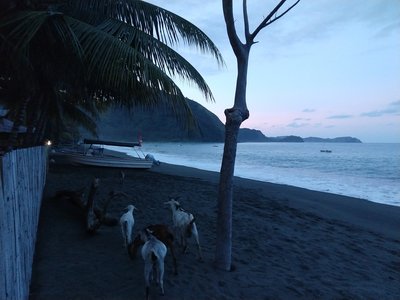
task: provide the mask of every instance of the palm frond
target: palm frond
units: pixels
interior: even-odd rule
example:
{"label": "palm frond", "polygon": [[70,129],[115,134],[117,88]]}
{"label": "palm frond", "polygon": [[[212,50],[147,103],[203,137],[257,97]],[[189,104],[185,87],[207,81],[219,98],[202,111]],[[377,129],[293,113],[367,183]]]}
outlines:
{"label": "palm frond", "polygon": [[35,36],[38,31],[47,20],[49,15],[47,12],[39,11],[22,11],[11,15],[4,18],[0,23],[0,31],[2,32],[7,31],[4,35],[7,40],[13,41],[13,48],[16,53],[27,53],[29,49],[29,45]]}
{"label": "palm frond", "polygon": [[63,108],[63,113],[66,120],[69,120],[74,123],[78,124],[87,130],[92,134],[97,137],[97,125],[95,120],[98,119],[92,116],[86,111],[79,107],[70,103],[66,102]]}
{"label": "palm frond", "polygon": [[66,122],[75,118],[93,133],[95,129],[95,119],[99,111],[104,110],[112,104],[134,107],[154,108],[164,106],[174,111],[178,119],[193,121],[191,110],[181,91],[172,78],[180,78],[196,85],[206,98],[213,100],[211,91],[199,72],[186,60],[170,47],[181,43],[196,47],[202,52],[211,54],[219,64],[223,64],[223,59],[217,48],[201,30],[186,20],[166,10],[143,1],[135,0],[121,0],[117,1],[103,0],[53,0],[45,2],[38,0],[32,6],[42,10],[11,11],[0,18],[0,73],[9,76],[12,80],[13,85],[2,82],[2,86],[7,86],[6,92],[16,92],[12,86],[22,84],[21,92],[43,100],[36,100],[44,105],[45,109],[37,108],[41,116],[47,115],[50,131],[54,132],[67,130]]}
{"label": "palm frond", "polygon": [[117,39],[112,35],[78,20],[66,16],[65,19],[79,41],[85,55],[85,63],[87,67],[87,75],[88,81],[95,85],[104,87],[104,90],[113,91],[126,99],[130,99],[136,93],[142,89],[146,90],[146,95],[157,94],[160,90],[173,96],[183,96],[179,88],[170,77],[151,60],[147,58],[137,49]]}
{"label": "palm frond", "polygon": [[220,52],[216,46],[208,36],[203,31],[193,24],[181,17],[167,10],[160,7],[141,0],[122,0],[118,1],[98,0],[78,0],[69,2],[69,7],[72,13],[84,18],[87,22],[97,25],[103,22],[105,17],[122,21],[158,39],[167,45],[176,46],[181,40],[187,45],[196,47],[203,53],[209,53],[217,60],[218,64],[223,65],[224,61]]}
{"label": "palm frond", "polygon": [[171,76],[178,77],[185,80],[194,82],[207,99],[213,100],[213,96],[209,87],[201,75],[185,58],[168,46],[144,32],[132,27],[121,21],[109,19],[96,27],[105,32],[106,32],[129,45],[148,59],[164,72]]}

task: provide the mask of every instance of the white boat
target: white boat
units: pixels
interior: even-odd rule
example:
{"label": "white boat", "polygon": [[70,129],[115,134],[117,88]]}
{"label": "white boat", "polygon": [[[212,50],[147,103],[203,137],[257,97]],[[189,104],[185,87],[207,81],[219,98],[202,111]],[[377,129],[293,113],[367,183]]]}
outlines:
{"label": "white boat", "polygon": [[[67,147],[60,147],[52,149],[49,155],[49,159],[50,163],[61,164],[84,165],[104,167],[121,168],[147,169],[151,168],[153,164],[153,160],[148,160],[139,156],[137,150],[138,157],[129,156],[123,153],[104,149],[104,145],[131,147],[141,147],[141,142],[137,143],[116,142],[97,140],[91,140],[85,139],[83,144],[77,148]],[[99,145],[101,146],[94,146]]]}

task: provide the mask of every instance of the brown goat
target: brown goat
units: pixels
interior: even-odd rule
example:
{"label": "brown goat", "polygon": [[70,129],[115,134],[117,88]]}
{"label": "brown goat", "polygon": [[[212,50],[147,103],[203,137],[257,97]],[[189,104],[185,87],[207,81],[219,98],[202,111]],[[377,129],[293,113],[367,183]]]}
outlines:
{"label": "brown goat", "polygon": [[[155,237],[167,246],[170,250],[173,259],[174,269],[174,274],[176,275],[178,274],[177,269],[177,263],[176,258],[174,252],[174,238],[173,234],[167,225],[161,224],[153,224],[148,226],[143,230],[150,230]],[[135,259],[138,248],[146,242],[142,240],[140,232],[135,238],[128,248],[128,252],[131,259]]]}

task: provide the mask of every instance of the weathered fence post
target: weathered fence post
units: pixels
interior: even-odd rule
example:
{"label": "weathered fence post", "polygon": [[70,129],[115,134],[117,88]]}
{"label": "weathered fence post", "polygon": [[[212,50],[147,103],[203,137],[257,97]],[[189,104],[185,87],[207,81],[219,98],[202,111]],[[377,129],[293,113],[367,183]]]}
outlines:
{"label": "weathered fence post", "polygon": [[47,166],[47,151],[45,146],[31,148],[19,149],[7,153],[3,156],[0,156],[0,299],[29,299],[29,288],[31,277],[32,267],[41,202],[46,178]]}

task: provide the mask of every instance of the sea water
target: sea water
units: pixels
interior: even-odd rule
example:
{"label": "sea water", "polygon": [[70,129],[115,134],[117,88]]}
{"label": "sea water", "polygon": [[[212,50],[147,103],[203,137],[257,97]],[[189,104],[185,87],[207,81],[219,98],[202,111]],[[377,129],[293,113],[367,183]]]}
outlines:
{"label": "sea water", "polygon": [[[400,206],[400,144],[356,143],[238,143],[235,167],[235,176],[274,183],[285,184],[315,190],[355,197],[386,204]],[[221,166],[224,145],[220,143],[145,143],[141,149],[144,154],[151,153],[158,161],[218,172]],[[129,154],[134,154],[131,149],[123,148],[123,151]],[[321,152],[321,150],[329,150],[332,152]]]}

